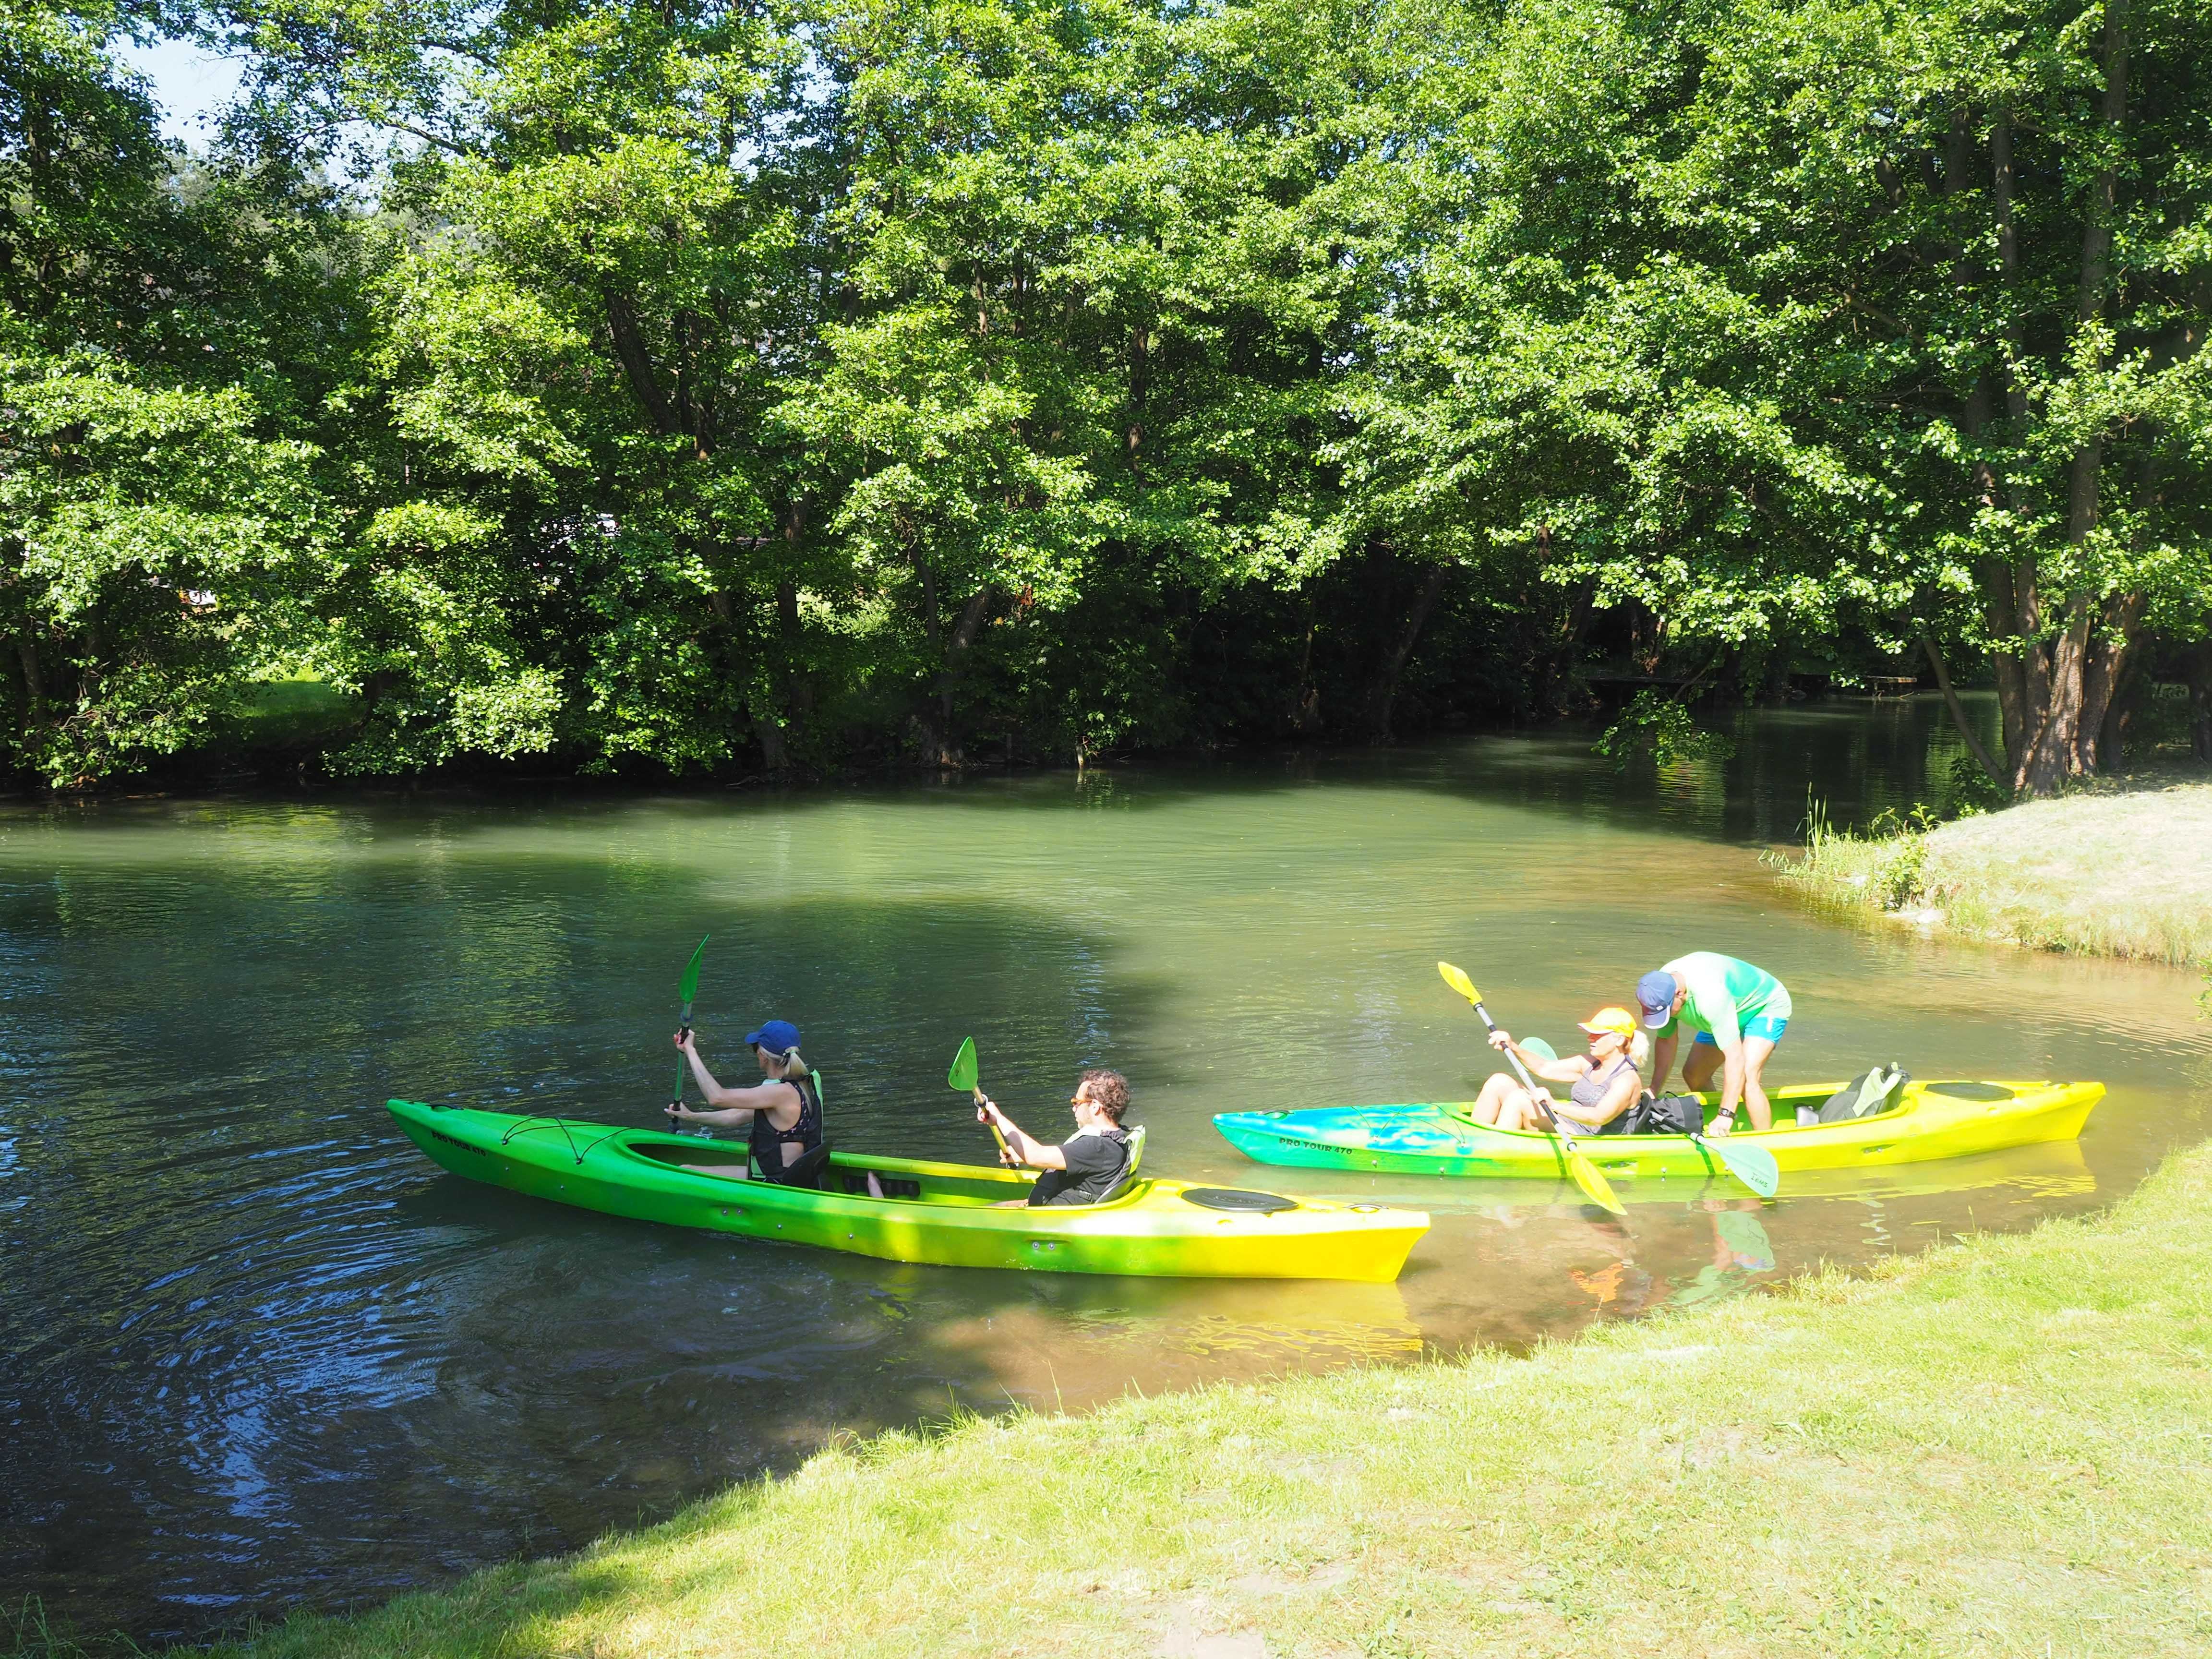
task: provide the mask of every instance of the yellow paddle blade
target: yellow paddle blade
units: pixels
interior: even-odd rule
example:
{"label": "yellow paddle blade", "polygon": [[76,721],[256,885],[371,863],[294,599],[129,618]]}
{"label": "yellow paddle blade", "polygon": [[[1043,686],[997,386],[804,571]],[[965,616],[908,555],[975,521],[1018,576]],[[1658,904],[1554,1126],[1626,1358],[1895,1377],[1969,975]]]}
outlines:
{"label": "yellow paddle blade", "polygon": [[1464,972],[1457,967],[1449,963],[1440,961],[1437,964],[1439,974],[1448,986],[1472,1004],[1480,1000],[1480,993]]}
{"label": "yellow paddle blade", "polygon": [[1615,1215],[1625,1216],[1626,1212],[1606,1177],[1590,1161],[1588,1157],[1569,1141],[1565,1146],[1567,1170],[1577,1186],[1593,1203]]}

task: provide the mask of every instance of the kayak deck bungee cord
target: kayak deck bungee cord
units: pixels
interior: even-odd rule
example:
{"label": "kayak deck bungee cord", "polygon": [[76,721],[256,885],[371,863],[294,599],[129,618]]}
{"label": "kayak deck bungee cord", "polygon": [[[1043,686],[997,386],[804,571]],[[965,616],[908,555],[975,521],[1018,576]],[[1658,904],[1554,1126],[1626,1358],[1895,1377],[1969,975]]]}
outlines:
{"label": "kayak deck bungee cord", "polygon": [[[1393,1280],[1431,1222],[1425,1212],[1214,1188],[1133,1175],[1115,1195],[1091,1206],[1000,1207],[1026,1194],[1034,1176],[982,1166],[831,1152],[817,1187],[732,1178],[747,1158],[743,1145],[560,1118],[532,1117],[392,1099],[386,1107],[416,1146],[445,1170],[494,1186],[609,1214],[915,1263],[1133,1276]],[[871,1172],[887,1196],[867,1194]]]}
{"label": "kayak deck bungee cord", "polygon": [[[1793,1121],[1796,1105],[1819,1106],[1844,1085],[1830,1084],[1770,1090],[1777,1125],[1767,1131],[1738,1128],[1734,1138],[1771,1152],[1783,1172],[1861,1169],[1929,1161],[2077,1137],[2105,1090],[2101,1083],[1938,1081],[1905,1083],[1893,1108],[1868,1115],[1802,1127]],[[1564,1178],[1567,1162],[1559,1139],[1548,1134],[1501,1130],[1472,1121],[1470,1103],[1433,1103],[1221,1114],[1212,1121],[1231,1145],[1259,1163],[1285,1166],[1482,1177]],[[1591,1135],[1576,1136],[1575,1146],[1609,1179],[1710,1179],[1723,1173],[1709,1151],[1685,1134]],[[1710,1109],[1718,1098],[1709,1091],[1702,1097]]]}

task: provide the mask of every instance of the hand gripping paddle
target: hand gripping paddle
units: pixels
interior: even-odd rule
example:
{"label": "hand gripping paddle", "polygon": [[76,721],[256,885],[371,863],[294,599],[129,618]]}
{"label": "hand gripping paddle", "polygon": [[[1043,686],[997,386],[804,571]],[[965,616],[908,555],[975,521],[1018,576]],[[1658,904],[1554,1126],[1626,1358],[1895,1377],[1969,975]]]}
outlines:
{"label": "hand gripping paddle", "polygon": [[[1626,1210],[1606,1179],[1575,1143],[1572,1135],[1564,1128],[1519,1058],[1509,1047],[1504,1052],[1522,1081],[1548,1121],[1563,1150],[1567,1173],[1590,1201],[1613,1214],[1626,1216]],[[1480,999],[1480,993],[1462,970],[1449,963],[1438,962],[1438,973],[1451,988],[1467,999],[1488,1030],[1494,1033],[1498,1028]]]}
{"label": "hand gripping paddle", "polygon": [[[949,1088],[969,1093],[980,1109],[985,1097],[979,1085],[979,1063],[972,1037],[964,1037],[948,1071],[947,1081]],[[1010,1150],[994,1120],[988,1126],[1004,1161]]]}
{"label": "hand gripping paddle", "polygon": [[[679,1034],[687,1035],[690,1033],[693,1008],[704,950],[710,936],[703,937],[684,971],[679,986],[681,1009],[679,1016]],[[674,1086],[669,1108],[671,1111],[682,1103],[689,1062],[687,1056],[679,1052]]]}

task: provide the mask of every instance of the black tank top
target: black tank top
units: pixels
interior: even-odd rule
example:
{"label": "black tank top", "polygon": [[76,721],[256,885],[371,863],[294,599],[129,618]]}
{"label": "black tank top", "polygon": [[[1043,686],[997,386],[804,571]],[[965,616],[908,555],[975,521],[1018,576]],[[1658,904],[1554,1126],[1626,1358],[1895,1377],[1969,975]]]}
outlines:
{"label": "black tank top", "polygon": [[777,1129],[766,1109],[756,1110],[750,1127],[748,1149],[763,1178],[778,1182],[786,1180],[787,1166],[785,1147],[796,1143],[801,1157],[817,1147],[823,1140],[821,1103],[818,1091],[811,1075],[787,1080],[801,1096],[800,1114],[791,1129]]}

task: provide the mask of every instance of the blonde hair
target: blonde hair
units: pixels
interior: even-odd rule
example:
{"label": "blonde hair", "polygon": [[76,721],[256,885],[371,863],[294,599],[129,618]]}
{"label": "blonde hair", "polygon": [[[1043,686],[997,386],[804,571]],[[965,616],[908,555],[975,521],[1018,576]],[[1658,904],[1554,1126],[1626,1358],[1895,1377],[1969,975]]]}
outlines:
{"label": "blonde hair", "polygon": [[[811,1075],[810,1068],[801,1056],[799,1050],[795,1047],[778,1057],[780,1067],[778,1080],[794,1081],[805,1079]],[[768,1050],[772,1055],[775,1051]]]}
{"label": "blonde hair", "polygon": [[1630,1036],[1627,1049],[1629,1057],[1639,1073],[1648,1073],[1652,1050],[1652,1042],[1646,1031],[1639,1027]]}

